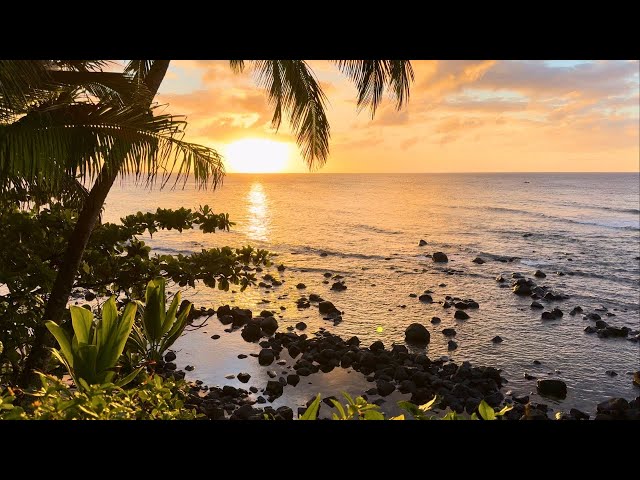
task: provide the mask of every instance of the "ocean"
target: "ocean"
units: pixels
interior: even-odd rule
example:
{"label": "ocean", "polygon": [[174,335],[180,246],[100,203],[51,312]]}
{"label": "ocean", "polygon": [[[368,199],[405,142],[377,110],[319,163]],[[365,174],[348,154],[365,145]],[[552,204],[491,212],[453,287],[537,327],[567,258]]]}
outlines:
{"label": "ocean", "polygon": [[[115,184],[107,199],[103,221],[113,221],[137,211],[209,205],[215,212],[227,212],[236,224],[231,231],[205,235],[199,230],[159,232],[143,238],[157,253],[186,254],[210,247],[252,245],[272,251],[274,264],[257,276],[271,273],[285,282],[279,287],[223,292],[202,286],[184,292],[197,306],[214,307],[227,303],[255,310],[277,310],[281,330],[302,320],[308,324],[308,335],[322,327],[345,338],[357,335],[365,346],[379,339],[387,346],[404,342],[404,329],[413,322],[425,324],[432,336],[426,354],[500,368],[509,382],[504,389],[563,410],[575,407],[593,414],[596,402],[615,395],[633,399],[640,391],[632,385],[632,372],[640,369],[640,343],[618,338],[602,338],[582,331],[593,322],[568,314],[574,306],[581,306],[585,313],[596,312],[610,325],[640,330],[640,181],[638,173],[568,174],[525,173],[491,174],[229,174],[217,191],[196,190],[191,182],[174,190],[146,190],[127,180]],[[195,366],[187,378],[203,380],[206,385],[264,386],[269,378],[253,357],[241,360],[236,355],[259,352],[260,346],[244,342],[238,332],[226,333],[214,316],[201,326],[200,321],[176,343],[178,367]],[[273,404],[303,404],[316,392],[337,396],[342,389],[356,394],[371,386],[360,373],[338,369],[328,374],[316,373],[296,387],[285,387],[285,394]],[[539,268],[547,277],[533,280],[571,298],[545,303],[546,310],[558,306],[565,314],[560,320],[542,321],[539,310],[530,309],[531,298],[518,296],[495,280],[501,274],[510,283],[513,272],[531,277]],[[344,311],[343,322],[336,326],[322,318],[316,309],[297,310],[295,299],[315,292]],[[563,402],[536,397],[535,380],[525,380],[525,373],[540,378],[557,378],[567,382],[568,396]],[[468,311],[470,318],[464,321],[453,319],[453,310],[441,307],[446,295],[475,299],[481,308]],[[323,273],[344,276],[346,291],[332,291]],[[443,328],[455,328],[458,348],[448,352]],[[253,375],[249,385],[225,377],[243,371]],[[431,289],[434,303],[424,304],[408,294],[419,294]],[[435,263],[424,254],[446,252],[449,263]],[[434,315],[443,321],[436,326],[429,322]],[[490,340],[498,334],[504,342],[495,344]],[[280,262],[288,268],[282,273],[275,268]],[[486,261],[483,265],[471,262],[476,256]],[[397,392],[386,401],[405,398]],[[307,286],[303,291],[295,287],[300,281]],[[287,372],[290,365],[275,367]],[[209,338],[218,332],[220,340]],[[612,369],[618,376],[605,374]]]}

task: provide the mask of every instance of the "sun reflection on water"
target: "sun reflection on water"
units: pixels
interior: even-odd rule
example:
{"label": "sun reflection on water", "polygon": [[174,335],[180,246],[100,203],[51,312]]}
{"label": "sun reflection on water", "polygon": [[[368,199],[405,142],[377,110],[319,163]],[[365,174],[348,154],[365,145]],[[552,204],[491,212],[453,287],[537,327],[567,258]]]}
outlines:
{"label": "sun reflection on water", "polygon": [[261,183],[255,181],[252,185],[247,195],[248,224],[247,229],[247,234],[251,239],[263,241],[268,241],[268,229],[269,220],[268,216],[269,212],[267,198]]}

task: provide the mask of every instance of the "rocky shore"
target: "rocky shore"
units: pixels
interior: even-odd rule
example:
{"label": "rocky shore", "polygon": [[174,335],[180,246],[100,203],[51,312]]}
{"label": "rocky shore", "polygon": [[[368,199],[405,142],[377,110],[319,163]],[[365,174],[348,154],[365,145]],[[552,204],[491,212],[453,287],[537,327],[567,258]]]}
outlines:
{"label": "rocky shore", "polygon": [[[199,316],[215,316],[228,333],[239,330],[245,342],[258,343],[261,348],[257,354],[251,354],[272,378],[262,387],[251,386],[247,389],[226,385],[221,388],[204,386],[200,380],[193,383],[188,404],[211,419],[252,420],[265,419],[265,414],[277,420],[291,420],[304,412],[305,407],[285,406],[274,408],[267,405],[282,395],[285,386],[297,387],[302,378],[318,372],[328,373],[337,368],[351,369],[364,375],[373,386],[361,394],[366,399],[373,396],[385,397],[396,391],[409,395],[412,403],[419,405],[427,402],[437,395],[439,400],[437,408],[470,414],[476,412],[481,399],[493,407],[513,406],[504,418],[512,420],[543,420],[552,418],[549,405],[531,401],[528,396],[505,391],[507,380],[501,376],[501,371],[491,366],[473,366],[467,361],[457,364],[446,357],[431,359],[422,353],[413,353],[403,344],[384,345],[380,340],[364,346],[356,335],[346,340],[321,328],[311,336],[303,332],[308,326],[301,321],[285,333],[278,332],[279,324],[273,311],[263,310],[256,317],[251,310],[223,305],[216,310],[206,309],[195,310],[192,321]],[[640,419],[640,397],[630,401],[622,398],[611,398],[598,403],[595,417],[572,407],[569,412],[557,412],[554,418],[566,420]],[[299,309],[316,307],[326,321],[341,322],[343,313],[335,305],[316,294],[299,297],[296,302]],[[553,399],[561,399],[567,396],[567,385],[560,379],[539,379],[536,385],[539,394]],[[429,343],[432,335],[424,324],[414,323],[405,328],[405,343],[410,346],[423,346]],[[453,308],[457,319],[469,319],[466,311],[480,307],[474,300],[449,297],[443,302],[443,308]],[[522,294],[522,284],[533,298],[557,293],[516,276],[512,286],[515,294]],[[175,369],[175,353],[168,352],[164,371],[178,377],[184,377],[184,372]],[[445,328],[441,333],[449,338],[449,350],[455,350],[455,329]],[[284,367],[287,362],[280,357],[285,351],[293,361],[288,370],[281,368],[279,373],[272,369],[274,365]],[[251,382],[251,374],[240,372],[235,377],[242,383]],[[424,303],[433,301],[428,292],[417,298]],[[604,331],[610,326],[596,323],[597,332]],[[640,387],[640,372],[636,372],[634,379]],[[503,340],[497,335],[491,341],[498,343]],[[436,326],[439,319],[435,316],[430,322]],[[577,306],[570,314],[582,313]],[[585,319],[596,321],[591,313]]]}

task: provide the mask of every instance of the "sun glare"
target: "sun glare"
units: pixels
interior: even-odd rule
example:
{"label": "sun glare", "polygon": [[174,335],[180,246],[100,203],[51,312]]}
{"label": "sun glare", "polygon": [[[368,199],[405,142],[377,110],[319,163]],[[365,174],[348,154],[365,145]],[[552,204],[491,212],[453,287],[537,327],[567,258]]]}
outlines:
{"label": "sun glare", "polygon": [[286,167],[290,153],[290,146],[286,143],[263,139],[244,139],[233,142],[226,147],[225,154],[225,159],[230,171],[238,173],[271,173],[282,172]]}

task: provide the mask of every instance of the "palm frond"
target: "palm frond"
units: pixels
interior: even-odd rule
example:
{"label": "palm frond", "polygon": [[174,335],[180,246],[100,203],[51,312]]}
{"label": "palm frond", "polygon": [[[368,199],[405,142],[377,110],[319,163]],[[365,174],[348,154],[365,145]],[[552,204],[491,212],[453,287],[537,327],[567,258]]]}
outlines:
{"label": "palm frond", "polygon": [[236,73],[242,73],[244,69],[244,61],[242,60],[230,60],[230,66],[233,72]]}
{"label": "palm frond", "polygon": [[298,60],[256,60],[254,64],[258,84],[267,89],[269,102],[274,108],[274,113],[271,124],[277,129],[281,123],[283,110],[288,114],[291,126],[296,136],[296,141],[309,168],[315,168],[321,166],[326,162],[328,155],[328,144],[330,136],[330,128],[324,109],[326,97],[312,72],[304,61]]}
{"label": "palm frond", "polygon": [[382,99],[385,88],[389,88],[396,100],[396,108],[400,110],[409,98],[410,83],[414,80],[414,74],[410,61],[402,60],[339,60],[334,62],[340,71],[354,82],[358,91],[357,105],[359,110],[370,106],[372,119]]}
{"label": "palm frond", "polygon": [[111,105],[75,104],[63,110],[43,111],[34,111],[10,125],[0,125],[0,191],[9,188],[17,180],[58,183],[66,176],[76,177],[83,182],[88,179],[93,180],[104,166],[107,171],[111,168],[117,169],[120,174],[133,174],[136,180],[146,179],[146,185],[151,186],[160,178],[163,186],[174,176],[176,185],[180,179],[186,180],[191,172],[199,188],[211,183],[214,188],[220,183],[224,174],[223,164],[220,155],[213,149],[183,141],[185,122],[178,117],[167,115],[154,116],[152,111],[131,107],[122,108]]}

